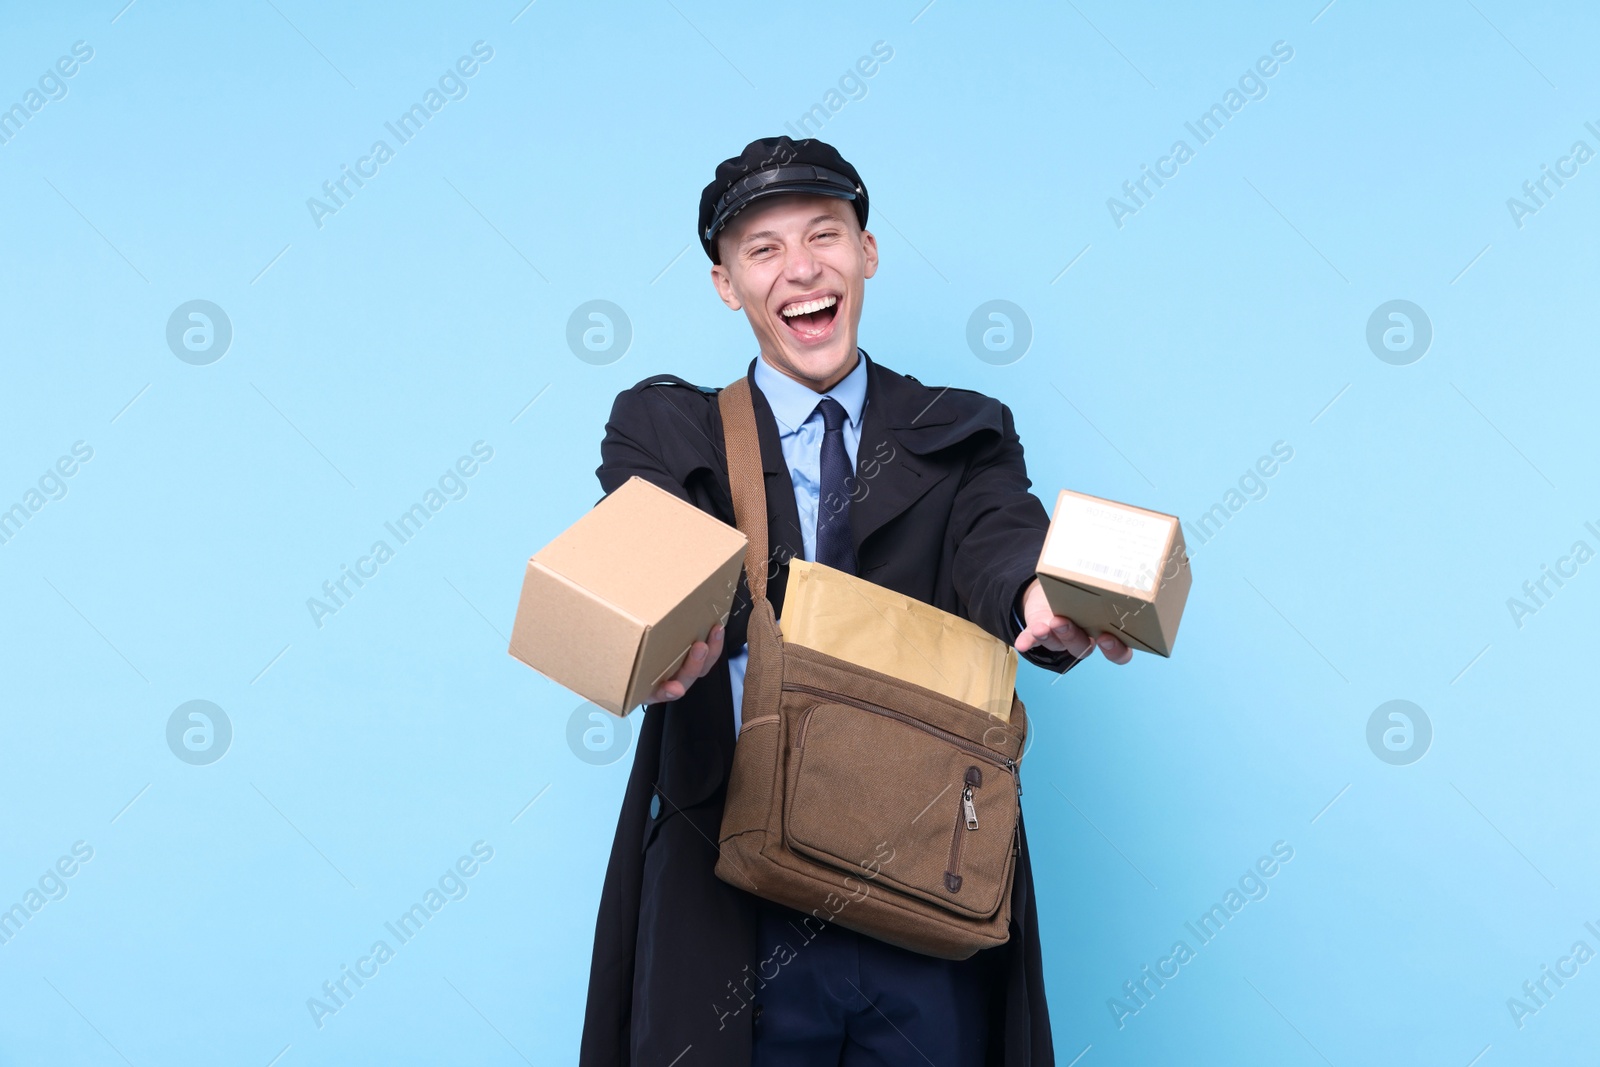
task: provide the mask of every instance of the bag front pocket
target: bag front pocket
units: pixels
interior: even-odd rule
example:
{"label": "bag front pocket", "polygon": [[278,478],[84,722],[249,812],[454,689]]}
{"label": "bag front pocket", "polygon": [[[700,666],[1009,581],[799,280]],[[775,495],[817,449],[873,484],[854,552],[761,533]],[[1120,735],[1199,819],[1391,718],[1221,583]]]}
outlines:
{"label": "bag front pocket", "polygon": [[813,860],[976,919],[993,916],[1002,903],[1014,864],[1019,792],[1014,762],[982,745],[927,724],[908,714],[836,694],[818,694],[818,701],[803,711],[785,775],[784,839],[789,848]]}

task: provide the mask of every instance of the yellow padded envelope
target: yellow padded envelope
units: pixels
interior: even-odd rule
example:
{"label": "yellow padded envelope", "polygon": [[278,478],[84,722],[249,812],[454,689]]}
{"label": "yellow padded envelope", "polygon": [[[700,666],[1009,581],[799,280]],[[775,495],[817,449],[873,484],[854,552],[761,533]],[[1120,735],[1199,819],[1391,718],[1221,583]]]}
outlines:
{"label": "yellow padded envelope", "polygon": [[1018,661],[1018,651],[968,620],[831,567],[796,558],[791,560],[780,628],[785,643],[806,647],[949,696],[1008,722]]}

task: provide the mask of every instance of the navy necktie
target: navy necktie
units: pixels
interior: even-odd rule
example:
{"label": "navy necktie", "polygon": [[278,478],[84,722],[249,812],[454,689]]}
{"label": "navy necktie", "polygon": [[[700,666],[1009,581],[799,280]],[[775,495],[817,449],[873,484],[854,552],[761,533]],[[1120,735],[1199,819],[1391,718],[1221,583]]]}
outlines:
{"label": "navy necktie", "polygon": [[823,416],[825,431],[820,452],[820,477],[815,556],[817,562],[851,574],[856,574],[856,562],[849,517],[850,493],[846,484],[852,474],[842,428],[846,417],[844,407],[831,397],[824,397],[816,406]]}

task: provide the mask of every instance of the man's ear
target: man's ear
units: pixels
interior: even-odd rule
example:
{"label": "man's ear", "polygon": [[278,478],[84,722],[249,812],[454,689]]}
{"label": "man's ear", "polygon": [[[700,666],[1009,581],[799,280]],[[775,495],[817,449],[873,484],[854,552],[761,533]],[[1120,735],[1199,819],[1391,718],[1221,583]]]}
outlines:
{"label": "man's ear", "polygon": [[870,231],[861,230],[861,242],[865,255],[865,268],[863,278],[871,278],[875,274],[879,260],[875,237]]}
{"label": "man's ear", "polygon": [[711,275],[713,283],[719,295],[727,307],[736,312],[741,309],[742,303],[733,288],[730,275],[724,265],[716,264],[711,267]]}

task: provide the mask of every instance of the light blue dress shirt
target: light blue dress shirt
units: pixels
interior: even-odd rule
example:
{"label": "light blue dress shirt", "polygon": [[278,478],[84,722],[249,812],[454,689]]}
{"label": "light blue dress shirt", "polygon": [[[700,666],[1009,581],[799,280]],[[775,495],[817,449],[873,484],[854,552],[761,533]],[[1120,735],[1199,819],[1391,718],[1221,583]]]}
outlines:
{"label": "light blue dress shirt", "polygon": [[[820,495],[820,450],[825,430],[824,419],[816,407],[824,397],[831,397],[842,406],[847,416],[842,431],[851,470],[856,470],[856,460],[867,393],[867,356],[858,349],[858,361],[853,370],[830,390],[820,394],[782,374],[758,356],[753,379],[774,413],[784,458],[789,468],[803,541],[804,559],[815,561],[816,525]],[[728,658],[736,733],[742,721],[742,693],[748,658],[748,643]]]}

